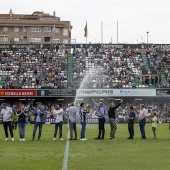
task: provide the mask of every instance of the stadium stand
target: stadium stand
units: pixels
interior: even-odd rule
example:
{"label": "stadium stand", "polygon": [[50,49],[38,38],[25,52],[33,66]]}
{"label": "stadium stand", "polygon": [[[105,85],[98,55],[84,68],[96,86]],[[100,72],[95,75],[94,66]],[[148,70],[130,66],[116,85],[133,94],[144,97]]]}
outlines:
{"label": "stadium stand", "polygon": [[165,50],[157,48],[155,49],[148,49],[147,54],[147,58],[149,63],[150,73],[151,77],[158,77],[159,81],[155,83],[157,88],[169,88],[170,86],[170,52],[167,50]]}
{"label": "stadium stand", "polygon": [[0,88],[5,89],[25,89],[29,88],[34,89],[63,89],[68,88],[72,89],[79,88],[84,77],[86,76],[86,81],[84,84],[83,88],[156,88],[166,88],[170,87],[170,52],[166,50],[156,49],[148,49],[146,54],[141,54],[138,49],[123,49],[119,50],[115,49],[102,49],[90,47],[87,51],[84,49],[77,49],[71,54],[66,50],[58,53],[53,49],[20,49],[17,51],[5,50],[0,53]]}
{"label": "stadium stand", "polygon": [[42,50],[39,49],[35,50],[21,50],[16,52],[10,51],[2,52],[0,55],[1,59],[0,60],[1,64],[0,65],[0,70],[1,80],[0,82],[1,88],[8,89],[33,88],[66,88],[67,86],[67,59],[63,56],[59,55],[59,54],[52,51],[50,51],[46,49]]}

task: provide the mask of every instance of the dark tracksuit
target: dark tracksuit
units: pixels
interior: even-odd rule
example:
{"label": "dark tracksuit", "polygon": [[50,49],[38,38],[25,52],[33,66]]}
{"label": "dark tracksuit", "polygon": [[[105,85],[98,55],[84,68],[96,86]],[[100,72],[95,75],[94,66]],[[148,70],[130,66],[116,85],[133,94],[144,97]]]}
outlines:
{"label": "dark tracksuit", "polygon": [[134,112],[130,112],[129,118],[133,118],[134,119],[129,119],[128,124],[129,138],[132,139],[133,139],[134,135],[134,125],[135,113]]}
{"label": "dark tracksuit", "polygon": [[111,130],[110,131],[110,138],[115,138],[115,135],[117,127],[115,120],[116,116],[115,114],[115,110],[122,104],[120,102],[118,105],[114,107],[110,107],[108,111],[109,121]]}

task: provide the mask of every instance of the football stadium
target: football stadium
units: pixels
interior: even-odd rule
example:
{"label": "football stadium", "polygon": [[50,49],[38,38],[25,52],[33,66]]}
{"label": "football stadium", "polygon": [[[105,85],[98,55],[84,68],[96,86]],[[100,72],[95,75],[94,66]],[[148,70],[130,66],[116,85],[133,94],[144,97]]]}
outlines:
{"label": "football stadium", "polygon": [[[19,170],[23,169],[28,170],[61,170],[148,170],[164,170],[169,169],[169,156],[170,152],[169,148],[170,138],[170,44],[158,43],[148,43],[148,31],[147,34],[147,42],[137,43],[88,43],[87,38],[89,33],[88,22],[84,22],[83,35],[87,43],[79,43],[71,37],[73,26],[70,21],[63,21],[56,14],[54,10],[53,15],[40,11],[36,11],[31,14],[15,14],[11,9],[8,14],[0,14],[0,157],[0,170]],[[118,22],[117,24],[117,34],[118,32]]]}

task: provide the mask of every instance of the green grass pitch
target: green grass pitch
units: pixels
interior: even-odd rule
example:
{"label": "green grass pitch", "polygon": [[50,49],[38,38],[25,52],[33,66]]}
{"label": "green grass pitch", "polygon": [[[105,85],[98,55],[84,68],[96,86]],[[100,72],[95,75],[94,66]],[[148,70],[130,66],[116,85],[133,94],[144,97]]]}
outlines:
{"label": "green grass pitch", "polygon": [[[170,151],[170,132],[168,128],[168,124],[159,124],[157,128],[157,140],[152,139],[153,135],[151,129],[151,124],[146,124],[146,140],[141,140],[140,137],[139,127],[138,124],[135,124],[135,135],[134,140],[127,140],[128,134],[127,128],[127,124],[118,124],[118,128],[116,134],[116,141],[109,140],[109,131],[110,129],[109,124],[105,124],[106,131],[105,140],[94,140],[94,137],[97,137],[98,129],[98,125],[96,124],[92,125],[87,123],[86,136],[88,141],[70,141],[69,145],[68,168],[70,170],[164,170],[169,169]],[[18,129],[14,131],[14,135],[15,141],[4,141],[5,137],[3,127],[4,126],[0,125],[0,170],[58,170],[62,169],[62,166],[64,155],[68,130],[68,126],[63,124],[63,135],[64,141],[57,140],[53,141],[53,137],[54,125],[44,125],[42,135],[41,141],[37,141],[37,133],[35,141],[31,141],[33,125],[26,125],[26,142],[20,142],[19,139]],[[80,137],[80,125],[77,125],[78,136]]]}

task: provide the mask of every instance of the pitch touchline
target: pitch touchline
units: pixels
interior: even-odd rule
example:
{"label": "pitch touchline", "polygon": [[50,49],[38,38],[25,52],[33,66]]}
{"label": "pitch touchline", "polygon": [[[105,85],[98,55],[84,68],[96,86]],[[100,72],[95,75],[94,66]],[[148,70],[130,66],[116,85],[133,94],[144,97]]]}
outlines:
{"label": "pitch touchline", "polygon": [[66,144],[64,156],[63,161],[62,170],[67,170],[68,166],[68,162],[69,148],[69,139],[68,141],[69,137],[69,129],[68,132]]}

